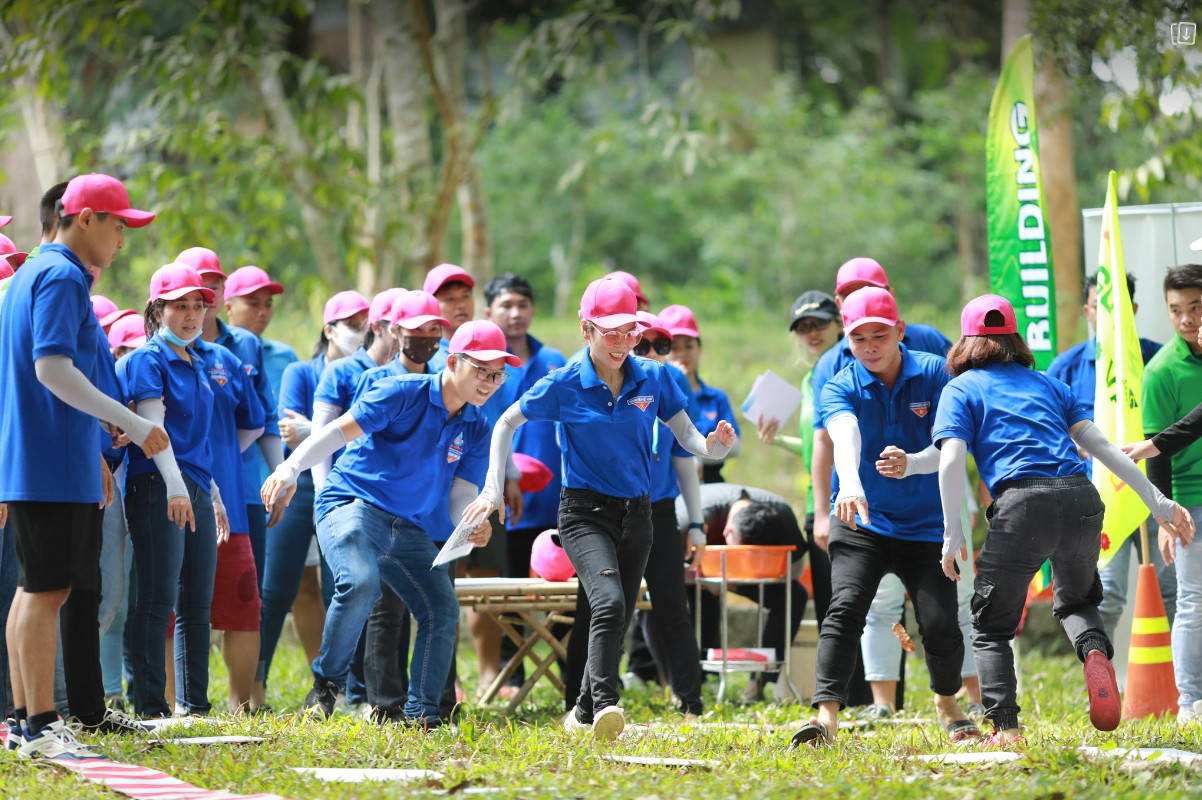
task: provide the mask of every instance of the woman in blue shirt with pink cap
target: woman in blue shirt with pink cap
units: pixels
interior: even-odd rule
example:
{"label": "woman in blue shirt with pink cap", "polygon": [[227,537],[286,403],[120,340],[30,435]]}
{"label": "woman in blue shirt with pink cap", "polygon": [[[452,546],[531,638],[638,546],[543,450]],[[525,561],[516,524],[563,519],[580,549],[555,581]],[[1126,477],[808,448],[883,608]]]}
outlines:
{"label": "woman in blue shirt with pink cap", "polygon": [[663,366],[653,361],[628,357],[641,338],[635,293],[621,281],[603,278],[586,287],[580,307],[581,330],[588,347],[587,356],[542,378],[504,413],[494,429],[487,483],[479,498],[464,511],[464,520],[488,515],[502,506],[504,469],[515,430],[528,420],[559,421],[564,468],[559,517],[559,537],[577,572],[591,611],[587,665],[576,707],[564,721],[571,731],[592,731],[597,738],[615,739],[625,724],[618,693],[621,644],[633,613],[652,541],[650,490],[653,437],[660,418],[668,423],[676,439],[692,454],[715,458],[724,457],[736,439],[730,423],[720,420],[708,437],[701,435],[687,415],[688,400]]}
{"label": "woman in blue shirt with pink cap", "polygon": [[[973,602],[973,649],[980,677],[982,697],[995,730],[989,743],[1000,746],[1020,738],[1012,640],[1022,615],[1028,584],[1045,560],[1051,559],[1054,578],[1054,610],[1083,663],[1092,724],[1100,730],[1115,730],[1121,719],[1120,697],[1110,658],[1114,652],[1098,611],[1102,590],[1097,565],[1105,508],[1077,451],[1089,453],[1135,490],[1166,532],[1184,542],[1192,541],[1193,523],[1187,511],[1161,494],[1119,448],[1107,440],[1066,385],[1032,369],[1035,360],[1019,333],[1013,309],[1005,298],[987,294],[968,303],[961,316],[962,337],[948,353],[947,368],[952,377],[936,410],[932,437],[939,450],[938,469],[945,530],[942,552],[942,570],[953,582],[963,579],[954,566],[956,554],[968,547],[959,514],[967,452],[971,451],[994,500],[987,512],[990,527],[978,558]],[[910,472],[934,471],[929,463]]]}

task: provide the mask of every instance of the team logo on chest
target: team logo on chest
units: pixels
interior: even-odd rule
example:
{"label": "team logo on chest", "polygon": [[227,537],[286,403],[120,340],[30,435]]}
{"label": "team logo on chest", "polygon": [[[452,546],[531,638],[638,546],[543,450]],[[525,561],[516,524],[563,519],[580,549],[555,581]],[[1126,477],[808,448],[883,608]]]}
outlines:
{"label": "team logo on chest", "polygon": [[216,362],[209,371],[210,380],[218,384],[219,386],[224,387],[228,381],[228,373],[221,362]]}
{"label": "team logo on chest", "polygon": [[637,396],[629,400],[628,404],[638,407],[641,411],[645,411],[654,400],[654,396]]}
{"label": "team logo on chest", "polygon": [[462,433],[459,433],[448,449],[447,456],[447,463],[452,463],[460,459],[463,453],[463,443],[464,441]]}
{"label": "team logo on chest", "polygon": [[929,413],[930,405],[930,401],[922,401],[922,402],[909,403],[909,407],[912,412],[920,418],[924,418]]}

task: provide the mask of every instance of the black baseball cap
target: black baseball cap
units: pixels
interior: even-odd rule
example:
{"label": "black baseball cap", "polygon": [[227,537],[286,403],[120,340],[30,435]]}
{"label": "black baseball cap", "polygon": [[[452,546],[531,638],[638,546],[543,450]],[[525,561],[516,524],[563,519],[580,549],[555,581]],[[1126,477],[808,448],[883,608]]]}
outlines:
{"label": "black baseball cap", "polygon": [[810,317],[823,320],[834,321],[839,319],[839,309],[833,297],[821,291],[813,290],[804,293],[797,298],[792,306],[789,321],[789,330],[792,331],[799,321],[804,317]]}

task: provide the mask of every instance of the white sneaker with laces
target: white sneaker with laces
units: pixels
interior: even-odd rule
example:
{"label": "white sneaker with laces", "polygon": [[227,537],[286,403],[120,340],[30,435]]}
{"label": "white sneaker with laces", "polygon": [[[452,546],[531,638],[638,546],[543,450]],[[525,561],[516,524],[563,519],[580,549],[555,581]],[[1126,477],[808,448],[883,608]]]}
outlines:
{"label": "white sneaker with laces", "polygon": [[623,708],[614,705],[604,707],[595,714],[592,728],[595,738],[602,740],[616,740],[625,728],[624,713]]}
{"label": "white sneaker with laces", "polygon": [[61,719],[43,728],[34,738],[25,738],[17,750],[19,756],[28,758],[41,757],[53,759],[80,761],[84,760],[105,759],[104,755],[94,752],[78,741]]}
{"label": "white sneaker with laces", "polygon": [[592,732],[592,726],[579,720],[575,706],[564,716],[563,724],[566,731],[570,733],[581,734]]}
{"label": "white sneaker with laces", "polygon": [[1192,704],[1192,707],[1186,706],[1179,707],[1177,717],[1177,725],[1185,727],[1202,726],[1202,701],[1198,701]]}

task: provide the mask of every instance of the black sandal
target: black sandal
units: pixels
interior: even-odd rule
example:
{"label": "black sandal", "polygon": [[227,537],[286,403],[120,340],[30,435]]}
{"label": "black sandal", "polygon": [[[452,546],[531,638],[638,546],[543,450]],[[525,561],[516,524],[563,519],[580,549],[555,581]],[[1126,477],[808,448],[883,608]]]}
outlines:
{"label": "black sandal", "polygon": [[803,744],[808,744],[815,747],[819,745],[830,744],[831,740],[827,726],[815,719],[811,719],[793,734],[791,741],[791,749],[797,749]]}

